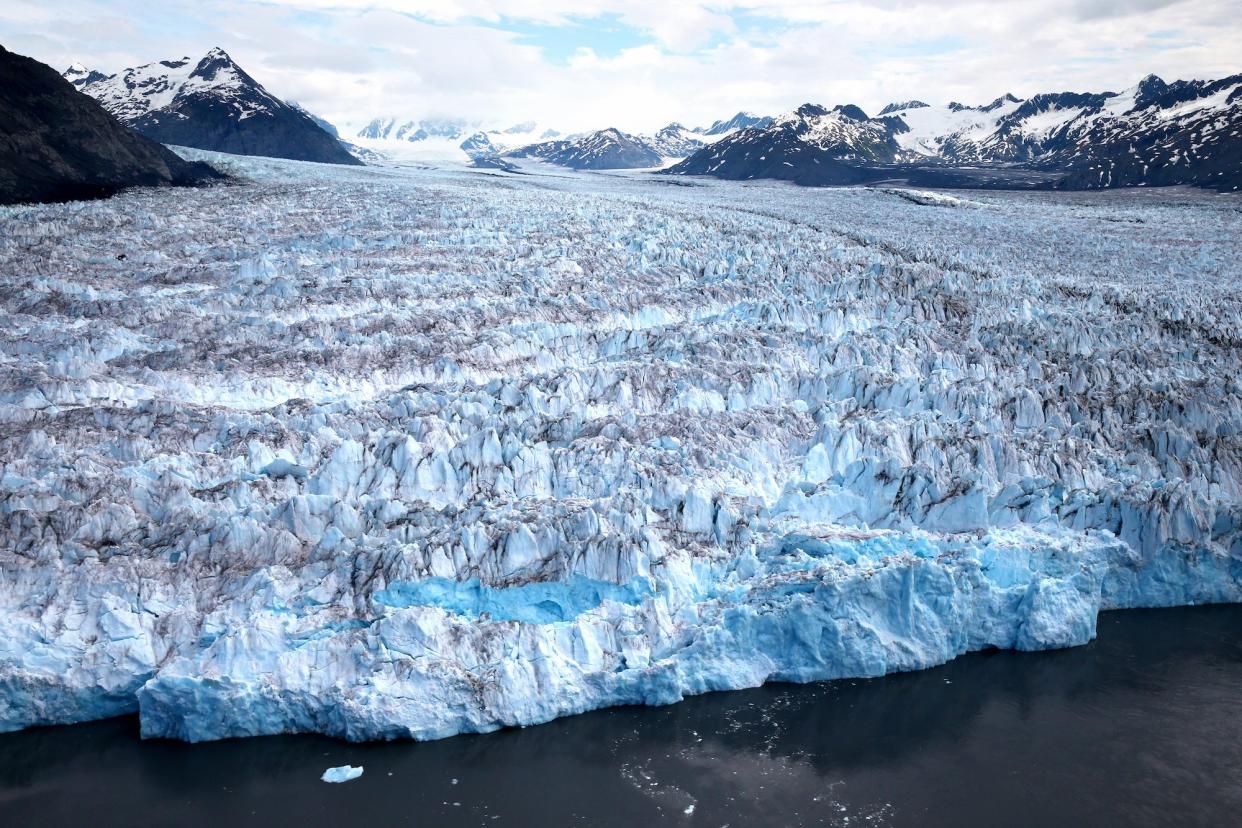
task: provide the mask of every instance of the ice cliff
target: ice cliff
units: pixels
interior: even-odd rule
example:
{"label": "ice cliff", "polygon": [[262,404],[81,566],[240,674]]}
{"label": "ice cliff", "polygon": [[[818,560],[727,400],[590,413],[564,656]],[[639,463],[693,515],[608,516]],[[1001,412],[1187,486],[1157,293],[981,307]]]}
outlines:
{"label": "ice cliff", "polygon": [[1100,609],[1242,600],[1242,346],[1237,203],[1196,194],[972,195],[970,200],[865,190],[803,191],[766,184],[673,185],[656,176],[516,176],[415,169],[349,169],[215,157],[250,184],[190,192],[130,192],[107,202],[0,210],[0,730],[139,712],[143,734],[192,740],[312,730],[354,739],[433,737],[525,724],[618,703],[664,704],[704,691],[925,668],[977,648],[1053,649],[1090,641]]}

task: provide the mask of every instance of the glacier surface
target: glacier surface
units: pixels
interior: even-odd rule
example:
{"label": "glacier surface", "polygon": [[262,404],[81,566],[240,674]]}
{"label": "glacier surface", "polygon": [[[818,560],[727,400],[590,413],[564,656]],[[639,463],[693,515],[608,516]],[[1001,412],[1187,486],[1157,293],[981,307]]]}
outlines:
{"label": "glacier surface", "polygon": [[132,191],[106,202],[0,208],[0,731],[138,712],[143,735],[193,740],[312,730],[349,739],[430,738],[529,724],[609,705],[671,703],[696,692],[922,669],[979,648],[1060,648],[1090,641],[1101,609],[1242,601],[1241,211],[1235,198],[1177,191],[1067,195],[819,190],[626,174],[502,173],[426,167],[353,169],[211,155],[247,183],[188,192]]}

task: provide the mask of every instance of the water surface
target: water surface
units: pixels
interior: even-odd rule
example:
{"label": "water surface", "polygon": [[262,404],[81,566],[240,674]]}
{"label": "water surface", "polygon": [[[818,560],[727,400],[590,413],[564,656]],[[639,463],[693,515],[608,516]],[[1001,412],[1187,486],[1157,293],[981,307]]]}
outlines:
{"label": "water surface", "polygon": [[[193,745],[139,739],[134,718],[0,735],[0,825],[296,825],[647,825],[1231,825],[1242,815],[1242,606],[1109,612],[1101,616],[1098,641],[1074,650],[1032,654],[994,652],[969,655],[937,669],[870,680],[775,686],[692,698],[671,707],[604,710],[531,728],[424,743],[351,744],[314,736],[274,737]],[[363,778],[337,786],[318,781],[324,768],[346,763],[366,766]]]}

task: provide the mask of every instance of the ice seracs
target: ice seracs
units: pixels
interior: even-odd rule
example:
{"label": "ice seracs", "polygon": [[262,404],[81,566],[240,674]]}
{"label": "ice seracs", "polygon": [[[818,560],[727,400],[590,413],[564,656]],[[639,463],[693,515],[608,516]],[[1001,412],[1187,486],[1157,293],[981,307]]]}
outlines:
{"label": "ice seracs", "polygon": [[925,668],[977,648],[1056,648],[1090,641],[1100,609],[1242,600],[1242,485],[1238,210],[1204,193],[961,195],[797,188],[636,174],[530,170],[525,176],[430,168],[353,168],[209,155],[246,184],[191,192],[131,192],[109,202],[0,209],[0,728],[9,729],[137,712],[144,735],[194,740],[310,730],[349,739],[432,738],[537,722],[614,704],[662,704],[712,690]]}

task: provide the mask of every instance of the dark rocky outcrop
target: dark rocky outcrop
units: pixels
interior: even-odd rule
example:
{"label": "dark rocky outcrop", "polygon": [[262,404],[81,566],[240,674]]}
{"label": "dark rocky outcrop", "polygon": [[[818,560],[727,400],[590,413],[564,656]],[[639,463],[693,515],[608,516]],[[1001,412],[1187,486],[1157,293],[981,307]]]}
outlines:
{"label": "dark rocky outcrop", "polygon": [[131,186],[190,185],[223,177],[206,164],[187,162],[159,144],[123,126],[90,97],[83,95],[51,68],[35,60],[9,52],[0,45],[0,204],[57,201],[104,197]]}

